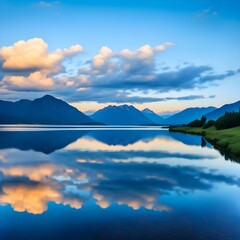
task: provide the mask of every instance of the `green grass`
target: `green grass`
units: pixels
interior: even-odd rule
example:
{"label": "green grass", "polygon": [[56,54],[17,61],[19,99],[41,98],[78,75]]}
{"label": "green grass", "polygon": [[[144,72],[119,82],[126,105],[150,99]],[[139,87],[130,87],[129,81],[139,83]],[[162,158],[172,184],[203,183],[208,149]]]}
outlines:
{"label": "green grass", "polygon": [[222,130],[216,130],[216,128],[215,127],[211,127],[207,129],[205,129],[194,127],[172,127],[168,130],[175,132],[181,132],[185,133],[201,135],[205,137],[207,141],[209,141],[215,148],[219,150],[221,154],[225,155],[228,158],[235,160],[240,160],[240,126],[236,127]]}

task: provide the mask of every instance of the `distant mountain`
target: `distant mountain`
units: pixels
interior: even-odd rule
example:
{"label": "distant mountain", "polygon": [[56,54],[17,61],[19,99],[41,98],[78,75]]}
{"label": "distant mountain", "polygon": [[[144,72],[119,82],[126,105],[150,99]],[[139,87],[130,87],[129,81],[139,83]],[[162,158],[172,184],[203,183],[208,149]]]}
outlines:
{"label": "distant mountain", "polygon": [[156,113],[151,110],[147,108],[143,110],[142,109],[142,113],[147,117],[153,122],[157,124],[162,124],[164,120],[161,116],[157,115]]}
{"label": "distant mountain", "polygon": [[[160,114],[158,115],[164,119],[171,117],[173,114]],[[174,112],[174,114],[175,114],[175,113]]]}
{"label": "distant mountain", "polygon": [[111,105],[100,110],[96,112],[92,115],[91,116],[92,119],[98,122],[101,122],[108,125],[136,125],[153,124],[153,122],[148,118],[140,111],[134,107],[130,105],[126,105],[117,106],[113,106]]}
{"label": "distant mountain", "polygon": [[213,110],[213,111],[206,114],[205,115],[208,121],[209,120],[216,120],[220,117],[222,116],[227,112],[238,112],[240,108],[240,101],[237,101],[237,102],[230,104],[223,105],[223,106],[217,109]]}
{"label": "distant mountain", "polygon": [[0,123],[3,124],[93,124],[97,123],[77,109],[71,106],[67,103],[50,95],[47,95],[43,97],[36,99],[32,101],[28,100],[21,100],[16,102],[0,101]]}
{"label": "distant mountain", "polygon": [[212,107],[194,108],[188,108],[180,112],[175,114],[168,118],[164,120],[164,124],[174,125],[183,124],[187,124],[192,121],[196,119],[199,119],[204,115],[216,109],[217,108],[210,106]]}

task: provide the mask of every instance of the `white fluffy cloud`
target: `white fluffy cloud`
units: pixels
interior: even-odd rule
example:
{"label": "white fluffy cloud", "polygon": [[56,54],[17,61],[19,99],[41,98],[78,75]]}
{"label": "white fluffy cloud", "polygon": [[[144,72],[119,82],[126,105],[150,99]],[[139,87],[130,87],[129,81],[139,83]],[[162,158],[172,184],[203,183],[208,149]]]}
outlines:
{"label": "white fluffy cloud", "polygon": [[82,45],[75,45],[71,47],[62,50],[58,49],[53,52],[48,52],[48,45],[40,38],[34,38],[26,41],[19,41],[11,46],[3,47],[0,50],[0,55],[3,60],[2,68],[7,69],[12,69],[16,70],[17,69],[21,70],[33,68],[44,69],[48,69],[53,68],[67,57],[72,56],[78,53],[83,51]]}
{"label": "white fluffy cloud", "polygon": [[[2,69],[6,72],[11,72],[10,74],[6,74],[3,78],[1,85],[5,88],[13,89],[18,90],[43,90],[52,89],[54,85],[53,75],[60,73],[63,68],[62,63],[65,59],[73,56],[83,51],[83,47],[80,45],[75,45],[68,48],[62,49],[57,49],[53,52],[49,52],[47,43],[41,38],[35,38],[25,41],[19,41],[15,43],[11,46],[2,47],[0,50],[0,56],[2,64]],[[18,73],[17,75],[12,72]]]}
{"label": "white fluffy cloud", "polygon": [[166,42],[166,43],[152,47],[150,45],[146,45],[142,46],[136,50],[135,51],[131,51],[127,49],[125,49],[121,51],[117,54],[120,58],[121,57],[128,59],[152,59],[157,52],[162,52],[166,50],[168,46],[169,47],[174,45],[174,44],[170,42]]}
{"label": "white fluffy cloud", "polygon": [[[83,68],[79,71],[79,73],[88,77],[90,82],[92,80],[95,81],[99,76],[103,76],[107,79],[112,76],[116,76],[120,74],[131,72],[141,72],[145,71],[145,73],[149,73],[155,66],[155,58],[156,54],[165,51],[169,47],[175,45],[170,42],[166,42],[166,43],[153,47],[149,45],[144,45],[133,51],[126,49],[121,50],[117,52],[115,52],[110,48],[106,46],[102,47],[97,55],[92,58],[90,65]],[[151,76],[147,76],[147,78],[151,79]]]}
{"label": "white fluffy cloud", "polygon": [[100,49],[99,54],[98,54],[94,57],[93,58],[92,63],[94,67],[99,68],[97,67],[102,67],[106,62],[107,60],[113,56],[114,56],[114,55],[113,51],[109,48],[105,46]]}

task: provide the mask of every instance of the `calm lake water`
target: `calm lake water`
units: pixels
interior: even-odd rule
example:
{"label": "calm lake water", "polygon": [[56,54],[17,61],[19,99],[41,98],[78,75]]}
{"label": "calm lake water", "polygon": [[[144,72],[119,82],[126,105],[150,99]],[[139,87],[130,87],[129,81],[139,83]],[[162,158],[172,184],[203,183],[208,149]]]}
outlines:
{"label": "calm lake water", "polygon": [[28,239],[34,240],[43,239],[74,240],[107,239],[181,239],[185,240],[204,239],[213,240],[228,239],[235,240],[240,239],[240,165],[233,161],[227,160],[216,150],[199,136],[188,135],[180,133],[170,133],[166,129],[146,127],[142,128],[101,128],[97,127],[71,128],[34,128],[25,125],[24,128],[0,127],[0,239]]}

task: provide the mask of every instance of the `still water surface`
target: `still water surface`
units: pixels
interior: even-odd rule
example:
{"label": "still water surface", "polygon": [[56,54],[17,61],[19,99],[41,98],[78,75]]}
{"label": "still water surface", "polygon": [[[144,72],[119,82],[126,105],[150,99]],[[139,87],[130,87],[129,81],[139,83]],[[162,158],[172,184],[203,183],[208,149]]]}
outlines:
{"label": "still water surface", "polygon": [[188,135],[180,133],[171,133],[164,129],[151,127],[139,128],[93,128],[89,127],[81,128],[34,128],[29,125],[23,128],[1,127],[0,132],[0,240],[23,239],[57,239],[61,240],[118,239],[216,239],[240,239],[240,165],[233,161],[225,160],[223,156],[199,136]]}

